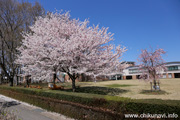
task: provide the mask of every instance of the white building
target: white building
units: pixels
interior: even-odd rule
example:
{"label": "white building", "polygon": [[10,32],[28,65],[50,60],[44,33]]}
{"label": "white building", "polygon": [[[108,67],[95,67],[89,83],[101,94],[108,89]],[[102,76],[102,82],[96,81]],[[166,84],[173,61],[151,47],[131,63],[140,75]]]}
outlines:
{"label": "white building", "polygon": [[[141,74],[141,72],[139,70],[139,66],[136,66],[131,64],[131,66],[126,68],[126,69],[123,70],[123,74],[121,74],[115,75],[110,77],[110,79],[118,80],[122,80],[122,79],[126,80],[127,79],[139,79],[139,77]],[[178,62],[169,62],[165,63],[166,68],[167,66],[167,71],[162,71],[163,77],[161,78],[180,78],[180,61]]]}

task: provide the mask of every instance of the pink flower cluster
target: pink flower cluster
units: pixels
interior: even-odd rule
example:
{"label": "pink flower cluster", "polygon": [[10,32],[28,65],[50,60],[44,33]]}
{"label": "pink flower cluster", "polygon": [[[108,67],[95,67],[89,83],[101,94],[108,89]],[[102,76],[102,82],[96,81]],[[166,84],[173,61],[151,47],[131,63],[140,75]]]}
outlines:
{"label": "pink flower cluster", "polygon": [[162,71],[165,71],[166,69],[164,62],[163,58],[162,60],[162,55],[166,53],[163,49],[156,49],[155,51],[151,50],[152,51],[147,51],[147,49],[143,50],[141,50],[141,53],[138,60],[140,63],[140,70],[142,73],[140,77],[143,79],[153,82],[151,81],[155,80],[155,81],[162,77]]}
{"label": "pink flower cluster", "polygon": [[80,73],[78,74],[84,73],[88,75],[92,75],[95,76],[112,73],[121,69],[125,66],[120,62],[122,54],[126,51],[126,48],[120,46],[116,47],[108,42],[113,41],[113,34],[107,32],[109,28],[99,28],[99,26],[94,26],[92,27],[88,25],[89,21],[88,20],[80,21],[78,19],[74,19],[70,18],[70,16],[68,12],[64,13],[49,13],[44,17],[39,17],[35,23],[30,28],[32,32],[28,33],[23,33],[24,38],[22,42],[22,46],[17,49],[21,52],[16,61],[17,64],[22,64],[25,74],[29,74],[37,80],[50,80],[53,73],[60,72],[64,72],[73,74],[74,73]]}

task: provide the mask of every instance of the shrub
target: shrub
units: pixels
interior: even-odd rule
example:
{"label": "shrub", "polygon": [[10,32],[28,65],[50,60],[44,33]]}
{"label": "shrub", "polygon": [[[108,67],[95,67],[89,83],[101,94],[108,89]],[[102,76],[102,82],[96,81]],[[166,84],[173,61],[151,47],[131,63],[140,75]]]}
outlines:
{"label": "shrub", "polygon": [[163,100],[153,99],[145,100],[141,99],[137,100],[115,96],[101,95],[83,93],[79,93],[60,91],[54,90],[56,91],[49,90],[31,89],[27,88],[9,87],[2,87],[1,85],[0,89],[0,93],[21,100],[41,107],[52,111],[58,112],[65,115],[75,118],[79,119],[82,118],[90,119],[94,119],[98,118],[99,120],[104,119],[116,119],[123,118],[125,113],[141,114],[146,113],[156,114],[173,113],[178,114],[180,117],[180,101],[176,100]]}

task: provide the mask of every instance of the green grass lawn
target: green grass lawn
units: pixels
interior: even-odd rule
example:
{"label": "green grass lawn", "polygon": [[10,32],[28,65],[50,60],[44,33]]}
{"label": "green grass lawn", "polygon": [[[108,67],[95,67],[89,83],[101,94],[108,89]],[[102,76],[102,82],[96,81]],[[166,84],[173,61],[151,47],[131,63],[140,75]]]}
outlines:
{"label": "green grass lawn", "polygon": [[116,89],[120,89],[126,92],[121,92],[120,94],[116,94],[116,96],[125,97],[136,99],[155,99],[172,100],[180,100],[180,79],[176,79],[178,78],[174,79],[161,79],[160,81],[160,85],[161,91],[155,91],[151,92],[151,88],[149,82],[146,82],[142,80],[116,80],[112,81],[94,82],[90,82],[86,83],[89,85],[85,85],[85,83],[83,83],[82,87],[85,86],[91,86],[102,87],[106,87]]}
{"label": "green grass lawn", "polygon": [[[136,99],[154,99],[173,100],[180,100],[180,79],[161,79],[160,82],[161,82],[160,85],[161,91],[155,91],[151,92],[150,90],[151,90],[150,84],[141,80],[116,80],[112,81],[94,82],[76,82],[76,86],[78,86],[77,91],[79,93],[86,93],[102,95],[109,95],[123,97],[131,98]],[[57,83],[58,86],[64,86],[66,92],[72,92],[71,85],[72,87],[71,82],[67,82],[65,83]],[[34,85],[40,85],[44,90],[48,90],[48,86],[47,83],[43,83],[39,84],[31,84]],[[20,86],[23,87],[23,85]]]}
{"label": "green grass lawn", "polygon": [[87,88],[91,86],[100,87],[106,88],[106,89],[110,88],[116,91],[116,89],[120,89],[121,90],[118,95],[117,91],[115,95],[115,96],[126,97],[136,99],[155,99],[172,100],[180,100],[180,79],[176,78],[177,79],[161,79],[160,81],[160,85],[161,91],[155,91],[151,92],[151,88],[149,83],[142,80],[116,80],[112,81],[94,82],[90,82],[86,83],[82,82],[76,83],[82,87],[87,87]]}

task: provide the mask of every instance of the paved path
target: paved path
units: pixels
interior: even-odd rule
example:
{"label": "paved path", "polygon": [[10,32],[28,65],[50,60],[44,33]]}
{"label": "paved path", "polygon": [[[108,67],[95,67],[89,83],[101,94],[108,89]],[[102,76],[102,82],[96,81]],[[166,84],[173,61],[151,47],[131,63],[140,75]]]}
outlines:
{"label": "paved path", "polygon": [[1,105],[3,103],[7,109],[11,111],[15,111],[15,112],[20,120],[74,120],[70,118],[68,118],[65,116],[57,113],[49,112],[41,108],[28,104],[27,103],[16,100],[2,95],[0,93],[0,101]]}

